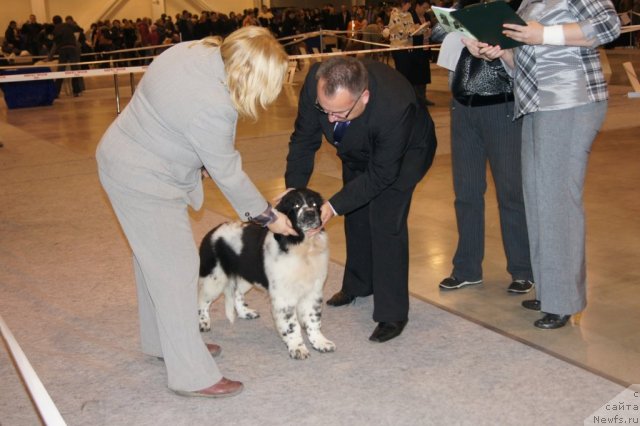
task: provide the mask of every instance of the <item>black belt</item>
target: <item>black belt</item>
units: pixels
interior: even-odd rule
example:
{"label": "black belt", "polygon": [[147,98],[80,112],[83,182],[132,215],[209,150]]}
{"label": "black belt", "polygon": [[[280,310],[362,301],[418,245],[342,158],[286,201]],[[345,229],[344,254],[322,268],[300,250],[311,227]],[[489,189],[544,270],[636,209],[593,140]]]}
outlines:
{"label": "black belt", "polygon": [[502,94],[485,96],[479,95],[460,96],[460,95],[454,97],[460,103],[466,106],[471,107],[486,106],[510,102],[514,101],[514,97],[513,93],[506,93]]}

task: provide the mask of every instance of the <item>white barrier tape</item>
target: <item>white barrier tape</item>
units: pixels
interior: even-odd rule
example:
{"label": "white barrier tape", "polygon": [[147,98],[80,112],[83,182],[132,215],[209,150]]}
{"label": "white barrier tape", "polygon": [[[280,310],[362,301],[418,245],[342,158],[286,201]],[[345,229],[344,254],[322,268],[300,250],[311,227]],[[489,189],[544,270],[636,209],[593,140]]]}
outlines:
{"label": "white barrier tape", "polygon": [[[26,81],[33,81],[53,79],[60,79],[80,77],[88,77],[120,74],[141,73],[146,72],[148,65],[143,66],[119,67],[99,69],[40,72],[28,74],[0,75],[0,83],[6,83]],[[343,52],[336,52],[313,54],[290,55],[289,60],[318,58],[359,54],[385,52],[389,51],[419,49],[439,47],[439,44],[429,44],[428,45],[395,47],[388,47],[377,49],[356,50]],[[43,64],[43,65],[16,67],[2,67],[2,69],[8,69],[41,68],[49,65]],[[144,58],[135,58],[139,60]],[[70,64],[61,64],[61,66]],[[81,63],[85,65],[89,63]]]}
{"label": "white barrier tape", "polygon": [[86,70],[72,70],[56,72],[42,72],[27,74],[5,75],[0,75],[0,83],[5,83],[29,81],[33,81],[82,77],[102,76],[107,75],[114,75],[146,72],[148,66],[135,66],[133,67],[124,67]]}
{"label": "white barrier tape", "polygon": [[[132,52],[144,50],[150,50],[173,46],[175,43],[165,44],[148,46],[133,48],[110,51],[84,53],[80,55],[81,57],[88,56],[103,55],[121,53]],[[45,59],[49,56],[45,55],[39,55],[37,56],[30,56],[31,58],[36,59]]]}
{"label": "white barrier tape", "polygon": [[279,42],[282,41],[290,40],[298,38],[302,38],[303,39],[316,37],[322,35],[327,31],[325,30],[320,30],[322,31],[317,31],[306,33],[298,34],[291,36],[282,37],[277,39]]}
{"label": "white barrier tape", "polygon": [[364,41],[356,38],[350,38],[349,40],[354,42],[358,42],[358,43],[371,45],[385,47],[389,47],[391,46],[387,43],[380,43],[368,41]]}
{"label": "white barrier tape", "polygon": [[156,58],[156,56],[149,56],[145,57],[142,57],[100,60],[101,61],[74,62],[75,63],[68,62],[60,64],[61,63],[53,61],[49,62],[47,61],[42,61],[38,64],[34,65],[12,65],[0,67],[0,70],[12,69],[24,69],[46,67],[79,66],[95,65],[116,63],[125,62],[131,62],[145,60],[151,60]]}
{"label": "white barrier tape", "polygon": [[631,32],[636,31],[640,31],[640,25],[632,25],[628,26],[624,26],[620,27],[621,29],[620,33],[622,34]]}
{"label": "white barrier tape", "polygon": [[61,426],[66,424],[59,411],[18,343],[10,330],[0,315],[0,334],[4,339],[8,348],[10,355],[13,359],[18,372],[23,380],[44,424],[48,426]]}
{"label": "white barrier tape", "polygon": [[345,30],[347,31],[321,30],[318,31],[279,38],[276,40],[281,41],[292,40],[291,42],[284,44],[286,46],[311,38],[322,36],[332,37],[347,38],[352,38],[356,35],[363,34],[375,34],[380,35],[380,33],[365,32],[361,30],[355,31]]}
{"label": "white barrier tape", "polygon": [[346,34],[351,33],[351,31],[345,30],[340,31],[336,30],[318,30],[320,31],[315,31],[307,33],[295,34],[297,35],[283,37],[276,39],[279,41],[290,40],[299,37],[305,36],[308,38],[319,36],[333,36],[341,34]]}
{"label": "white barrier tape", "polygon": [[83,55],[80,56],[103,55],[132,52],[146,50],[150,50],[171,47],[176,43],[172,43],[170,44],[163,44],[159,45],[147,46],[135,48],[123,49],[111,51],[94,52],[81,54]]}
{"label": "white barrier tape", "polygon": [[438,44],[428,44],[426,45],[412,46],[394,47],[390,47],[377,49],[357,50],[337,52],[326,53],[312,54],[290,55],[289,58],[290,60],[297,59],[305,59],[336,56],[353,55],[368,53],[374,53],[391,51],[406,50],[418,49],[431,48],[435,48],[441,46]]}

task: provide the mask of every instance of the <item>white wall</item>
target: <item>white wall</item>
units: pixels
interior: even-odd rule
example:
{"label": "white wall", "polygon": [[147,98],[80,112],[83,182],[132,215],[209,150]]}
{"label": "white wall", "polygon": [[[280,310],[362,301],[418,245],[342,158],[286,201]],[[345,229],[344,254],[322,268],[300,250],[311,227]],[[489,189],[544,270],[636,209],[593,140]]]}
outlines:
{"label": "white wall", "polygon": [[10,21],[15,20],[19,27],[28,20],[29,16],[32,12],[30,3],[27,1],[5,0],[0,0],[0,38],[4,39],[4,35]]}
{"label": "white wall", "polygon": [[[91,23],[99,19],[135,19],[141,17],[159,18],[164,3],[165,13],[173,17],[184,9],[197,14],[206,9],[226,13],[233,12],[240,12],[245,9],[254,7],[254,0],[39,0],[39,4],[43,4],[48,16],[37,16],[39,23],[50,22],[54,15],[64,16],[71,15],[83,28],[88,29]],[[0,37],[4,38],[4,33],[10,21],[15,20],[20,27],[32,12],[31,2],[24,0],[0,0]]]}

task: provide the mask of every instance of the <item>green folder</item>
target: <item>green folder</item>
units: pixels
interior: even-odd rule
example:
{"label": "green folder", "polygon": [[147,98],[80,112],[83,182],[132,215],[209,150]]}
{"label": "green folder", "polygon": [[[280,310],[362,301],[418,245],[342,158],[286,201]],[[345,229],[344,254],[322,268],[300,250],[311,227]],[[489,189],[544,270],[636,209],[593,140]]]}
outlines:
{"label": "green folder", "polygon": [[519,46],[524,44],[507,37],[502,34],[503,28],[503,24],[507,23],[512,24],[527,25],[506,2],[500,0],[488,3],[475,4],[450,13],[457,20],[472,34],[480,41],[493,45],[499,45],[502,49],[507,49]]}

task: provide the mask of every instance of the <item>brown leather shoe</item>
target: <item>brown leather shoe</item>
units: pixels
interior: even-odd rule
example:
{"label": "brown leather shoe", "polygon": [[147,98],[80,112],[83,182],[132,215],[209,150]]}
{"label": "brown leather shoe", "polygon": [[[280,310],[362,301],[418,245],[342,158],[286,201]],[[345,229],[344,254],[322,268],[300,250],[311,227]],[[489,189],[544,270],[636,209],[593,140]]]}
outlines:
{"label": "brown leather shoe", "polygon": [[208,350],[213,357],[215,357],[219,356],[221,352],[221,348],[219,345],[211,343],[206,343],[206,346]]}
{"label": "brown leather shoe", "polygon": [[243,389],[243,384],[240,382],[227,379],[223,377],[219,382],[207,388],[197,391],[182,391],[174,390],[175,393],[182,396],[197,397],[220,398],[233,396],[239,394]]}
{"label": "brown leather shoe", "polygon": [[[216,357],[220,355],[221,351],[221,347],[219,345],[211,343],[206,343],[206,346],[208,350],[212,357]],[[162,357],[155,357],[159,360],[163,361],[165,359]]]}

